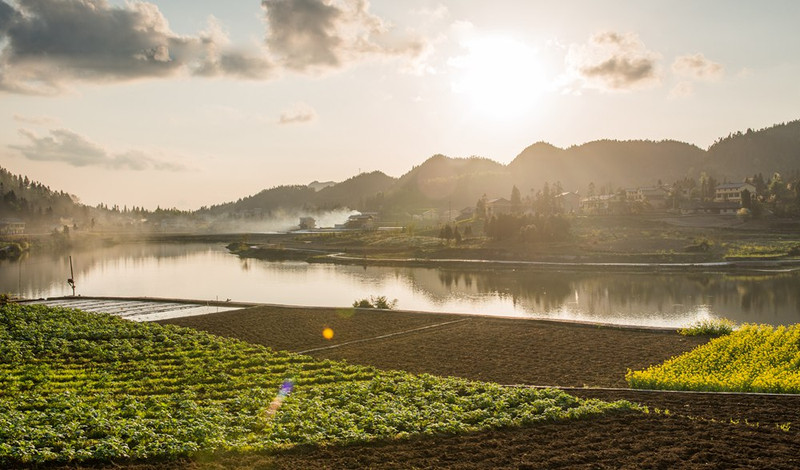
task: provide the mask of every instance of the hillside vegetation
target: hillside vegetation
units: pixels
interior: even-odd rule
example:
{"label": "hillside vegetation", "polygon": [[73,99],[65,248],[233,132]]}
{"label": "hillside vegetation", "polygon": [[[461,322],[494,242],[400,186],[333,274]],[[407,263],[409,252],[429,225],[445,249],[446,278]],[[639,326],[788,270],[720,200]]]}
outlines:
{"label": "hillside vegetation", "polygon": [[694,145],[672,140],[654,141],[637,140],[631,141],[599,140],[563,149],[544,142],[536,143],[526,148],[507,165],[481,157],[453,158],[442,155],[434,155],[396,179],[377,172],[359,175],[315,193],[306,187],[276,187],[236,202],[215,206],[212,210],[240,211],[256,208],[271,210],[288,205],[285,193],[291,192],[291,207],[326,208],[345,206],[364,211],[381,211],[395,213],[423,208],[456,209],[473,206],[485,193],[489,198],[508,197],[512,187],[516,185],[525,197],[548,184],[556,183],[566,191],[576,191],[586,195],[590,183],[600,193],[610,193],[625,187],[654,186],[660,182],[666,184],[690,178],[710,177],[719,182],[736,181],[761,173],[769,176],[776,172],[787,174],[800,170],[800,120],[755,131],[737,132],[719,140],[706,151]]}

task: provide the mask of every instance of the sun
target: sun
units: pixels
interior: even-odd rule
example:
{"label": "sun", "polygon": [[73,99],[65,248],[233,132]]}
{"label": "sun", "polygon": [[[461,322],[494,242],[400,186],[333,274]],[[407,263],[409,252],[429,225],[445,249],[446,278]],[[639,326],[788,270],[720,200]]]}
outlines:
{"label": "sun", "polygon": [[451,59],[449,63],[455,70],[455,77],[451,84],[454,93],[467,97],[478,113],[494,119],[514,118],[532,109],[545,89],[542,65],[534,49],[519,41],[507,36],[485,36],[465,40],[461,45],[467,50],[464,55]]}

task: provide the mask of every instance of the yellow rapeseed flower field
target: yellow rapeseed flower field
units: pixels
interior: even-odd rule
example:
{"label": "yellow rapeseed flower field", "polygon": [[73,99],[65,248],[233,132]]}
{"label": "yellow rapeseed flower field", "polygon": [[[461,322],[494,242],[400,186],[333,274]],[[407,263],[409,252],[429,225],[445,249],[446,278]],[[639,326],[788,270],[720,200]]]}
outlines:
{"label": "yellow rapeseed flower field", "polygon": [[733,333],[715,339],[689,352],[642,371],[628,371],[626,379],[632,388],[647,389],[787,393],[800,393],[800,325],[774,327],[765,325],[744,325]]}

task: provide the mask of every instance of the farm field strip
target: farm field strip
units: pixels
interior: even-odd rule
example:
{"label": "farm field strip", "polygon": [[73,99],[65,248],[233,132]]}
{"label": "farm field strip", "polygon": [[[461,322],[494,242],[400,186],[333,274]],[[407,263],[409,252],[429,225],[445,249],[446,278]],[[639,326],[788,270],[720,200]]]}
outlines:
{"label": "farm field strip", "polygon": [[625,377],[632,388],[686,390],[722,392],[800,393],[800,325],[796,325],[775,327],[763,325],[745,325],[732,333],[715,339],[706,344],[663,363],[641,371],[629,371]]}
{"label": "farm field strip", "polygon": [[418,434],[450,434],[582,417],[638,408],[630,403],[582,400],[557,390],[509,389],[496,384],[375,369],[284,352],[179,327],[127,321],[108,315],[34,305],[7,305],[0,308],[0,465],[180,457],[202,452],[267,450],[274,451],[300,444],[330,444],[401,438]]}

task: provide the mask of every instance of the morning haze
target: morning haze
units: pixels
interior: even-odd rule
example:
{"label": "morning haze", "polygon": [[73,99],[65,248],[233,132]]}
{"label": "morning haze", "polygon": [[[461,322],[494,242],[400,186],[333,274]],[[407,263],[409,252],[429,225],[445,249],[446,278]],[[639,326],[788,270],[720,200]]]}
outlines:
{"label": "morning haze", "polygon": [[795,0],[516,1],[441,0],[0,0],[0,468],[248,469],[259,468],[798,468],[800,383],[800,4]]}
{"label": "morning haze", "polygon": [[746,3],[658,2],[634,8],[624,2],[571,2],[562,6],[512,2],[417,2],[257,1],[235,3],[174,1],[127,4],[121,1],[1,2],[0,7],[1,63],[0,157],[5,168],[80,197],[85,203],[193,210],[250,195],[270,187],[322,180],[342,181],[362,171],[379,171],[396,178],[437,153],[456,158],[477,156],[508,165],[525,147],[542,140],[562,149],[599,140],[676,140],[705,149],[731,132],[759,129],[796,119],[799,38],[792,33],[798,6],[782,1],[767,9]]}

